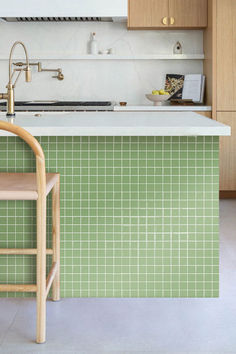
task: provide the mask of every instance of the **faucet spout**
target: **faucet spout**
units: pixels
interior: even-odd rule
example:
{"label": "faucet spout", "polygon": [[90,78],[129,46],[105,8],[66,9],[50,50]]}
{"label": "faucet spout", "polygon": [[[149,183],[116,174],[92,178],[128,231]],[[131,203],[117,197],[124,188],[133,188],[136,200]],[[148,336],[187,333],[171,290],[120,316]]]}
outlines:
{"label": "faucet spout", "polygon": [[[6,87],[7,89],[7,93],[0,93],[0,99],[7,100],[7,117],[14,117],[15,115],[15,107],[14,90],[16,83],[20,76],[23,70],[24,72],[25,70],[25,81],[27,82],[31,82],[31,72],[27,50],[23,42],[19,41],[16,41],[11,48],[9,58],[9,79],[8,83]],[[20,69],[19,69],[12,71],[12,58],[15,48],[17,45],[21,45],[23,47],[25,54],[26,60],[26,64]],[[14,83],[13,82],[13,77],[15,73],[15,72],[19,71],[16,79]]]}

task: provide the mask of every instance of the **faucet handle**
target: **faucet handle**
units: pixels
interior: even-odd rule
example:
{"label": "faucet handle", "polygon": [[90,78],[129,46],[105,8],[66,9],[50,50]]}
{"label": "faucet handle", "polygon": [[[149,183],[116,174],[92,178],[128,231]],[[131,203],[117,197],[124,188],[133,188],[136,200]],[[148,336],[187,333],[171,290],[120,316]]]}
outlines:
{"label": "faucet handle", "polygon": [[32,79],[31,70],[29,66],[27,66],[25,70],[25,81],[28,83],[32,81]]}
{"label": "faucet handle", "polygon": [[52,76],[52,78],[55,78],[59,80],[60,81],[64,80],[64,76],[60,69],[59,68],[58,74],[56,76]]}
{"label": "faucet handle", "polygon": [[12,64],[15,66],[20,67],[27,65],[26,64],[26,63],[21,62],[17,62]]}

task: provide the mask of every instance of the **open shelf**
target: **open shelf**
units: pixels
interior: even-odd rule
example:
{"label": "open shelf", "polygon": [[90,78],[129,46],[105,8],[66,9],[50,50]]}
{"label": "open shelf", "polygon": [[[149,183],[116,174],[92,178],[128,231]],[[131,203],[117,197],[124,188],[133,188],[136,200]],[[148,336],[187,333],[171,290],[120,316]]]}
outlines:
{"label": "open shelf", "polygon": [[[37,60],[204,60],[205,57],[204,54],[180,54],[176,55],[172,54],[154,54],[124,55],[63,55],[61,56],[57,54],[44,55],[40,54],[41,55],[36,55],[30,56],[30,61]],[[8,58],[4,55],[0,55],[0,60],[8,60]],[[24,58],[13,58],[14,61],[18,60],[22,60]]]}
{"label": "open shelf", "polygon": [[192,54],[188,54],[190,55],[184,54],[180,55],[166,54],[149,54],[151,55],[145,54],[141,54],[139,55],[134,55],[136,56],[128,55],[82,55],[77,57],[78,60],[194,60],[198,59],[199,60],[203,60],[205,55],[201,54],[196,54],[198,55]]}

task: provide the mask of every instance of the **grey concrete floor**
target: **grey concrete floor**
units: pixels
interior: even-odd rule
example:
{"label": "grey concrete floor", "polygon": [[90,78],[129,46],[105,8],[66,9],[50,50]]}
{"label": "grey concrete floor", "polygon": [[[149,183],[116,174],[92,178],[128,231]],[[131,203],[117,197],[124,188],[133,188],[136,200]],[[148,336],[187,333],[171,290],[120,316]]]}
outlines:
{"label": "grey concrete floor", "polygon": [[120,353],[124,354],[145,353],[215,353],[213,354],[236,353],[236,200],[221,201],[221,294],[219,299],[65,299],[57,303],[48,302],[47,325],[47,343],[42,345],[34,344],[35,324],[35,301],[22,299],[0,299],[0,353],[9,354],[22,353],[52,353],[106,354]]}

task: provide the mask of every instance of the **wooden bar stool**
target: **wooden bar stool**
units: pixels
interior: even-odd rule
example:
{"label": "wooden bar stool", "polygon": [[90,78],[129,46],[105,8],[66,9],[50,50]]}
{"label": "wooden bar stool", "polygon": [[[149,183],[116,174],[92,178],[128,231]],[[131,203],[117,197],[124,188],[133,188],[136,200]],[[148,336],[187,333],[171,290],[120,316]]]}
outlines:
{"label": "wooden bar stool", "polygon": [[[36,157],[36,173],[0,173],[0,200],[36,200],[37,204],[37,249],[0,249],[0,255],[36,255],[37,259],[37,284],[33,285],[21,284],[23,285],[0,284],[0,292],[36,292],[37,300],[37,334],[36,343],[44,343],[46,338],[46,300],[52,284],[52,299],[56,301],[60,300],[60,178],[59,174],[50,173],[46,174],[45,167],[45,159],[43,151],[37,140],[30,134],[22,128],[7,122],[0,121],[0,130],[5,130],[18,136],[26,142],[32,149]],[[46,199],[51,190],[52,192],[52,249],[46,249]],[[52,267],[46,279],[46,255],[52,255]]]}

